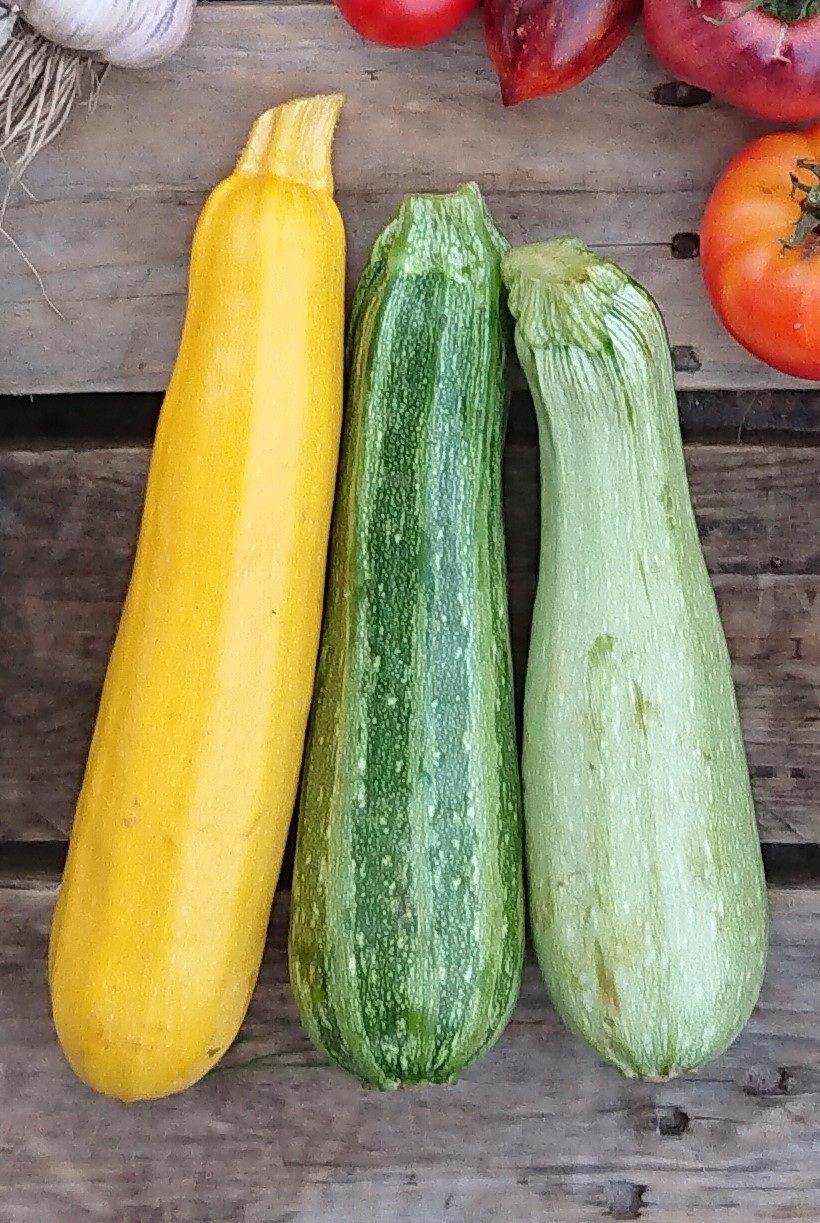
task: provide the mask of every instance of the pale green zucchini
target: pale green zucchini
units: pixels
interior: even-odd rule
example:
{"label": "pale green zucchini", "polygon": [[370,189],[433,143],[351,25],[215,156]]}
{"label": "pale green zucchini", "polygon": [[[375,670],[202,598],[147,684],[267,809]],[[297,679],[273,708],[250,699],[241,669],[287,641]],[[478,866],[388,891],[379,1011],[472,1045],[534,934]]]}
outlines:
{"label": "pale green zucchini", "polygon": [[595,256],[578,241],[568,239],[516,249],[501,265],[516,326],[516,348],[536,403],[541,455],[542,511],[540,568],[526,679],[522,765],[530,920],[538,958],[552,1001],[567,1024],[625,1074],[661,1079],[704,1066],[731,1043],[747,1022],[761,987],[767,952],[768,915],[762,859],[727,647],[700,544],[687,482],[667,335],[655,302],[616,265]]}
{"label": "pale green zucchini", "polygon": [[289,938],[290,975],[301,1018],[313,1041],[335,1064],[375,1087],[451,1082],[499,1037],[518,995],[523,953],[522,841],[520,779],[516,753],[501,495],[501,455],[506,412],[506,337],[500,309],[500,255],[507,246],[487,213],[477,188],[470,184],[451,194],[409,196],[375,243],[354,297],[348,345],[349,388],[340,479],[330,554],[328,598],[299,813]]}

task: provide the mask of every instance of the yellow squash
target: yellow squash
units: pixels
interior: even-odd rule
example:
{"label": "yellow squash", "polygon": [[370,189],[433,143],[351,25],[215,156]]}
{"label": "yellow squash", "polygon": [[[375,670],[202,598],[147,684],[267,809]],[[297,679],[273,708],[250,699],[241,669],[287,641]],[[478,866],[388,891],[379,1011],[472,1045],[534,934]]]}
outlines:
{"label": "yellow squash", "polygon": [[213,191],[202,212],[193,243],[187,313],[179,351],[156,434],[133,573],[106,676],[51,933],[49,967],[53,1018],[63,1051],[78,1077],[102,1093],[128,1101],[163,1096],[192,1085],[221,1057],[237,1033],[254,989],[296,793],[314,676],[342,413],[344,321],[344,230],[334,199],[329,149],[343,98],[328,96],[295,100],[259,116],[234,172]]}

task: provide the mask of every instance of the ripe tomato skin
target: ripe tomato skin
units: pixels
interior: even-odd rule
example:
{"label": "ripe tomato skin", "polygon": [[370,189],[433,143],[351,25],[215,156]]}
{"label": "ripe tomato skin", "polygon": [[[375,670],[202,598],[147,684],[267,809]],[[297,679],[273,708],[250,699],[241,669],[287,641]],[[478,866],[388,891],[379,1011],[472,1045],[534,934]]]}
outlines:
{"label": "ripe tomato skin", "polygon": [[336,6],[349,25],[359,34],[369,41],[386,46],[409,49],[428,45],[447,36],[455,30],[477,6],[478,0],[335,0]]}
{"label": "ripe tomato skin", "polygon": [[[748,0],[705,0],[699,5],[688,0],[644,0],[643,21],[647,41],[656,59],[677,79],[706,90],[755,116],[778,122],[797,122],[820,118],[820,17],[811,17],[787,24],[759,8],[746,11]],[[705,18],[717,19],[725,24],[716,25]]]}
{"label": "ripe tomato skin", "polygon": [[791,197],[791,172],[809,186],[818,182],[809,170],[797,168],[798,159],[820,162],[820,124],[800,132],[783,132],[765,136],[745,148],[725,169],[707,203],[700,228],[700,252],[703,277],[710,301],[722,323],[734,338],[755,356],[777,370],[803,379],[820,380],[820,247],[807,255],[805,247],[784,250],[780,241],[790,238],[801,215],[800,201]]}

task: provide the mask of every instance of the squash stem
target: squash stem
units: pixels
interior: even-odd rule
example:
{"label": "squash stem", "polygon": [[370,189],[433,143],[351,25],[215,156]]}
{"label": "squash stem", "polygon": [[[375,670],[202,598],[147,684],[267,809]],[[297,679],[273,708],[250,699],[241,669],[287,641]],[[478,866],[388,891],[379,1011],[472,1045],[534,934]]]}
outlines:
{"label": "squash stem", "polygon": [[236,167],[237,172],[280,177],[332,194],[333,182],[331,163],[332,140],[345,97],[339,94],[297,98],[262,113],[255,121]]}
{"label": "squash stem", "polygon": [[569,237],[515,247],[502,260],[502,276],[509,291],[509,304],[512,315],[517,321],[518,345],[524,337],[534,349],[557,346],[578,348],[590,353],[602,353],[612,348],[607,324],[611,305],[631,283],[625,273],[613,263],[594,254],[578,239]]}

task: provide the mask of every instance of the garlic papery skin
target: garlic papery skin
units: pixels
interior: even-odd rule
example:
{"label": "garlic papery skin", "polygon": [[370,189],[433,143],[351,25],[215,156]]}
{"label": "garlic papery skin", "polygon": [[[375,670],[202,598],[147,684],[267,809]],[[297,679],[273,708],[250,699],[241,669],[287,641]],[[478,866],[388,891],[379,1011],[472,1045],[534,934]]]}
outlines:
{"label": "garlic papery skin", "polygon": [[190,29],[195,0],[17,0],[20,12],[31,27],[56,44],[89,53],[117,67],[146,68],[165,60],[180,48]]}
{"label": "garlic papery skin", "polygon": [[17,18],[17,5],[4,4],[0,2],[0,50],[9,41],[14,30]]}

